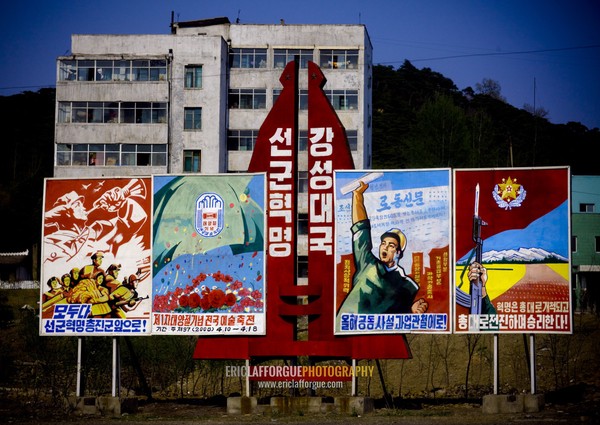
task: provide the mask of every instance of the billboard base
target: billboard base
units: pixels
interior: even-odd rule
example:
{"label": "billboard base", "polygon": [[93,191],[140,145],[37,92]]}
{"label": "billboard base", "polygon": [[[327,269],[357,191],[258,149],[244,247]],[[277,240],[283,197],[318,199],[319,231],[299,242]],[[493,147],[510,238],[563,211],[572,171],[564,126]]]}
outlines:
{"label": "billboard base", "polygon": [[372,398],[362,397],[339,396],[333,398],[333,403],[328,401],[321,397],[270,397],[270,405],[258,405],[256,397],[229,397],[227,400],[227,414],[232,415],[261,414],[296,414],[300,413],[307,414],[314,414],[334,412],[341,414],[354,415],[361,415],[374,411],[374,406]]}

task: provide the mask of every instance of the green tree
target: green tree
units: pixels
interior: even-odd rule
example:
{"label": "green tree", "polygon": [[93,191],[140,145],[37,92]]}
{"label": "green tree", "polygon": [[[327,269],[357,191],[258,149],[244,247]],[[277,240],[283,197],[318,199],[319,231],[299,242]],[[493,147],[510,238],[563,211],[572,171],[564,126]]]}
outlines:
{"label": "green tree", "polygon": [[465,159],[466,161],[465,166],[469,168],[498,167],[501,162],[501,147],[494,143],[494,127],[493,122],[489,115],[484,110],[473,110],[468,117],[470,144],[468,155]]}
{"label": "green tree", "polygon": [[468,120],[463,110],[455,105],[452,99],[448,95],[438,94],[424,105],[417,115],[415,123],[407,137],[408,145],[408,162],[409,168],[460,167],[467,165],[463,160],[469,156],[469,149]]}
{"label": "green tree", "polygon": [[476,83],[475,88],[478,93],[489,96],[494,99],[504,102],[507,100],[502,96],[501,91],[501,86],[499,82],[488,78],[484,78],[481,83]]}
{"label": "green tree", "polygon": [[461,95],[452,81],[441,74],[426,68],[418,71],[409,61],[405,61],[401,67],[395,70],[391,67],[374,66],[373,109],[373,168],[390,169],[412,168],[407,155],[411,142],[405,137],[410,133],[416,122],[417,115],[424,105],[438,94],[446,94],[452,97]]}

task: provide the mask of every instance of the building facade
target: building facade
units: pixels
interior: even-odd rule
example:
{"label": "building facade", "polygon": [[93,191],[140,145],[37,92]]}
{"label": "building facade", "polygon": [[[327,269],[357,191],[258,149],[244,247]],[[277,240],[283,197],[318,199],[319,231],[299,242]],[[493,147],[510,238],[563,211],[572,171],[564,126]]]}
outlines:
{"label": "building facade", "polygon": [[303,280],[307,274],[307,199],[308,81],[307,62],[312,61],[320,66],[327,80],[324,90],[345,128],[356,169],[371,169],[372,67],[372,45],[364,25],[263,25],[230,23],[226,17],[205,20],[171,23],[171,35],[72,35],[71,54],[57,59],[55,147],[54,176],[63,178],[192,173],[214,174],[243,172],[247,170],[259,130],[282,89],[280,78],[286,64],[295,58],[299,61],[298,174],[298,276]]}
{"label": "building facade", "polygon": [[572,240],[571,244],[573,277],[576,307],[580,311],[593,310],[597,313],[600,306],[600,176],[572,176]]}
{"label": "building facade", "polygon": [[[57,63],[55,150],[54,176],[58,177],[143,175],[192,172],[209,174],[246,171],[258,131],[282,88],[279,79],[285,65],[296,57],[300,61],[299,128],[299,170],[306,170],[307,110],[307,61],[312,61],[320,65],[327,79],[324,89],[346,129],[357,170],[371,167],[372,47],[365,27],[360,25],[273,25],[231,24],[226,17],[207,20],[171,23],[171,35],[72,35],[71,56],[59,57]],[[301,183],[306,173],[300,172]]]}

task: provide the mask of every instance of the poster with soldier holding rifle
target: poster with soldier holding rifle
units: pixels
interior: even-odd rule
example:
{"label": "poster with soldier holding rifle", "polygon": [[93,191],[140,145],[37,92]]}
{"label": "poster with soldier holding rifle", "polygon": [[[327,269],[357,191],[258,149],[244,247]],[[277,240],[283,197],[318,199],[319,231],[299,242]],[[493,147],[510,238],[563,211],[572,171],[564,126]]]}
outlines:
{"label": "poster with soldier holding rifle", "polygon": [[455,286],[455,333],[497,332],[538,333],[572,333],[570,278],[570,176],[568,167],[546,168],[475,169],[454,170]]}

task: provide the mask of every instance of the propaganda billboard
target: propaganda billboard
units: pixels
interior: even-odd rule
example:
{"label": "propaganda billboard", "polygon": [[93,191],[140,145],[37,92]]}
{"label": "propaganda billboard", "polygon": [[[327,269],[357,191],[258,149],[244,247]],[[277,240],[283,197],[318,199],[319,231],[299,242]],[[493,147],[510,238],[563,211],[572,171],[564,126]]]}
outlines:
{"label": "propaganda billboard", "polygon": [[45,179],[43,206],[42,253],[40,304],[40,335],[133,335],[150,333],[151,299],[151,239],[150,234],[151,182],[149,178],[80,178],[76,179]]}
{"label": "propaganda billboard", "polygon": [[265,219],[264,214],[265,192],[265,174],[198,175],[153,175],[153,226],[152,230],[153,334],[236,335],[261,335],[265,333],[265,300],[266,290],[265,267]]}
{"label": "propaganda billboard", "polygon": [[451,331],[451,264],[450,253],[451,229],[450,208],[451,194],[449,169],[374,172],[356,171],[335,171],[335,210],[336,236],[335,305],[336,309],[335,330],[337,335],[421,332],[434,332],[447,333]]}
{"label": "propaganda billboard", "polygon": [[498,333],[572,333],[571,310],[570,269],[570,176],[568,167],[552,168],[522,168],[454,170],[455,288],[455,333],[493,332]]}

